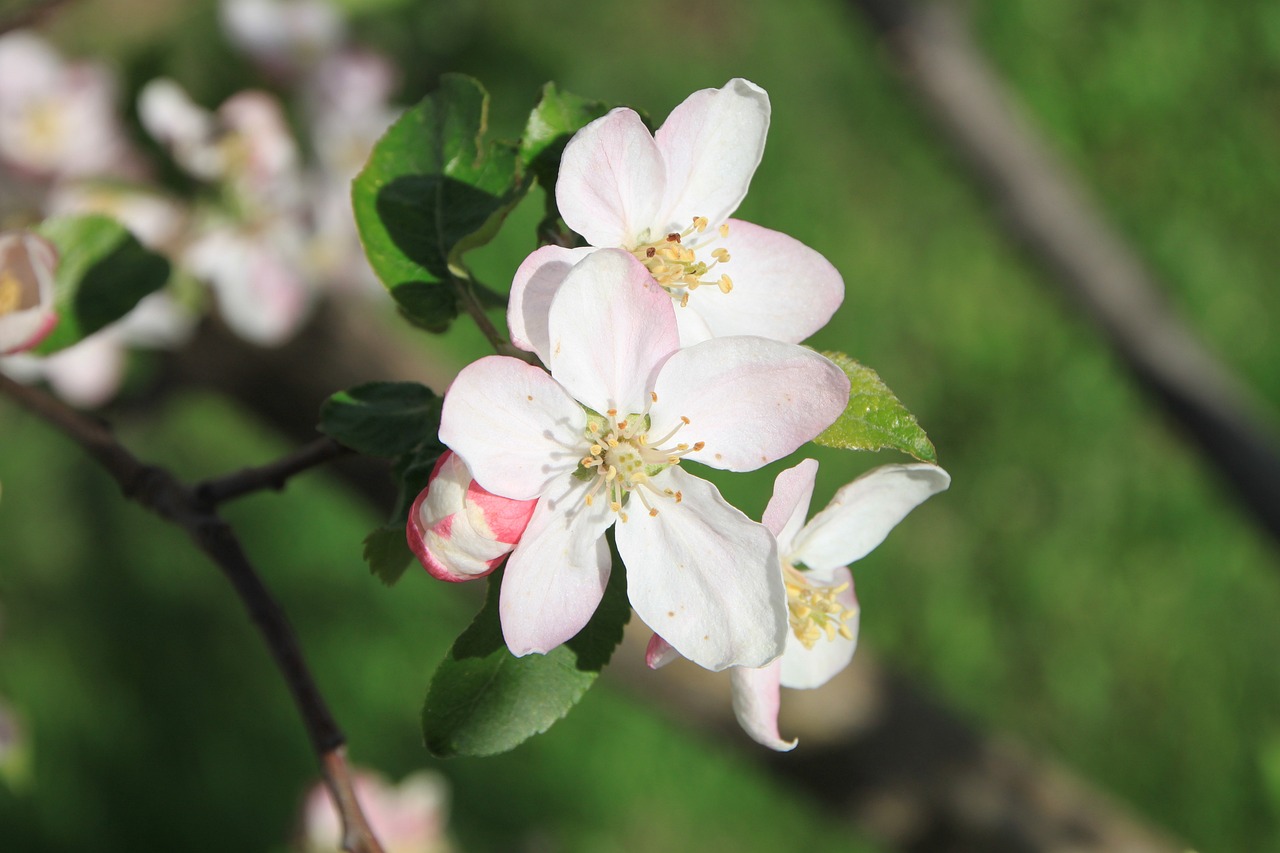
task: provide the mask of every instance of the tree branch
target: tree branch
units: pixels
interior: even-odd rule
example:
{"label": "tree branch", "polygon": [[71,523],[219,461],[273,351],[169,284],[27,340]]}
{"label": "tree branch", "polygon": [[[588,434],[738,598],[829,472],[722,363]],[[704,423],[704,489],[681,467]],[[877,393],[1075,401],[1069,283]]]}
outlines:
{"label": "tree branch", "polygon": [[211,558],[229,580],[264,639],[290,691],[344,825],[344,848],[352,853],[383,853],[353,794],[345,756],[345,740],[305,662],[298,640],[283,610],[252,565],[229,524],[166,469],[141,462],[119,443],[106,426],[68,407],[43,392],[26,387],[0,374],[0,395],[7,396],[75,441],[118,482],[125,496],[183,529],[202,552]]}
{"label": "tree branch", "polygon": [[193,491],[196,499],[207,506],[212,507],[254,492],[268,489],[279,491],[283,489],[290,478],[309,469],[349,454],[351,450],[328,437],[324,436],[266,465],[245,468],[221,477],[207,479],[195,485]]}

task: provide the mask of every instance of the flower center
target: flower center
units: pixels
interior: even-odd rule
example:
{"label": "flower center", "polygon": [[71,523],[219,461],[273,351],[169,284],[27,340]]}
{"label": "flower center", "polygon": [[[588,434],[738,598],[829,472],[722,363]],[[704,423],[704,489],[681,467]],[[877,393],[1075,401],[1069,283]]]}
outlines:
{"label": "flower center", "polygon": [[19,310],[31,307],[38,301],[38,291],[34,288],[26,288],[22,280],[8,270],[0,270],[0,316],[4,316]]}
{"label": "flower center", "polygon": [[[695,217],[692,225],[681,232],[671,232],[659,240],[648,242],[649,232],[641,233],[639,245],[631,250],[632,254],[646,266],[653,277],[682,307],[687,306],[691,293],[699,287],[714,287],[727,295],[734,285],[728,275],[707,276],[718,264],[730,262],[728,250],[720,246],[706,254],[705,249],[717,239],[727,237],[728,225],[723,223],[717,230],[717,235],[704,240],[698,236],[705,232],[709,223],[705,217]],[[697,258],[698,251],[704,251],[704,257],[709,253],[711,264]]]}
{"label": "flower center", "polygon": [[790,626],[796,637],[807,649],[812,649],[819,640],[834,641],[837,635],[847,640],[855,639],[852,630],[847,623],[858,614],[858,607],[847,608],[836,598],[850,586],[847,582],[833,586],[814,584],[807,575],[790,564],[785,564],[784,569],[784,584],[786,589]]}
{"label": "flower center", "polygon": [[690,420],[685,416],[668,434],[652,441],[648,434],[650,419],[647,412],[628,415],[620,420],[617,410],[610,410],[602,416],[589,410],[585,436],[590,443],[587,454],[581,459],[575,476],[596,481],[584,499],[589,507],[599,494],[609,501],[610,508],[626,523],[628,516],[623,508],[630,494],[635,493],[650,516],[657,516],[660,510],[653,504],[665,500],[679,504],[684,497],[680,491],[655,487],[651,481],[653,477],[679,462],[687,453],[703,449],[705,442],[669,444]]}

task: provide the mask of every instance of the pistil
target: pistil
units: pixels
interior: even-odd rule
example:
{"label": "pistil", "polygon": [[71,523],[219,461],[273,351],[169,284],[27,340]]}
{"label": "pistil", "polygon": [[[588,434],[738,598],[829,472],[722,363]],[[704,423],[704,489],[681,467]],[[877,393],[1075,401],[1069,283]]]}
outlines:
{"label": "pistil", "polygon": [[594,475],[595,482],[584,500],[591,506],[599,492],[604,492],[611,508],[624,523],[629,517],[623,510],[626,497],[634,492],[650,516],[657,516],[660,512],[657,503],[663,499],[679,504],[684,497],[680,491],[656,488],[650,480],[665,469],[679,463],[686,454],[703,449],[705,442],[679,443],[671,447],[665,447],[690,420],[685,417],[661,439],[651,443],[648,437],[649,419],[647,411],[619,419],[617,410],[609,410],[603,418],[597,415],[589,420],[586,435],[589,442],[588,452],[580,461],[580,470]]}

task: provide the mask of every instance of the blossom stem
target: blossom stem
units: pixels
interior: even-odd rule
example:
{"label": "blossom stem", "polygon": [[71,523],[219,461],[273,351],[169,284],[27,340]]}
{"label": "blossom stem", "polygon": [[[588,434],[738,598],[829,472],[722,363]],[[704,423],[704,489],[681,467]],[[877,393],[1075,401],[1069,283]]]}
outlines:
{"label": "blossom stem", "polygon": [[326,436],[318,439],[274,461],[261,466],[247,467],[220,477],[208,479],[194,485],[193,491],[196,498],[209,506],[215,506],[254,492],[268,489],[281,491],[293,476],[351,453],[350,449]]}
{"label": "blossom stem", "polygon": [[253,566],[230,525],[167,469],[142,462],[121,444],[102,422],[88,417],[36,389],[29,388],[0,374],[0,396],[8,397],[74,440],[119,483],[124,495],[184,530],[200,550],[211,558],[232,585],[266,643],[290,691],[344,826],[344,848],[351,853],[382,853],[382,848],[370,829],[351,788],[351,781],[345,758],[345,737],[332,715],[304,659],[298,639],[280,605]]}

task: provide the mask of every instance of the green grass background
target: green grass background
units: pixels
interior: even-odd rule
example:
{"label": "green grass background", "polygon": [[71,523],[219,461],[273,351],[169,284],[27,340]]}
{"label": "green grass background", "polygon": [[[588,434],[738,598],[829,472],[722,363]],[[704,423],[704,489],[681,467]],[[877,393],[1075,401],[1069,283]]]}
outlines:
{"label": "green grass background", "polygon": [[[790,233],[824,253],[846,276],[846,305],[813,344],[845,351],[876,368],[927,428],[955,482],[857,567],[863,642],[987,726],[1013,732],[1201,850],[1280,850],[1280,559],[1216,480],[1131,383],[1095,333],[1003,237],[937,136],[895,81],[867,27],[839,2],[455,2],[348,1],[359,37],[398,57],[406,102],[426,93],[442,70],[473,73],[492,91],[494,131],[513,137],[545,79],[576,93],[644,108],[658,121],[690,91],[744,75],[769,90],[775,111],[766,155],[739,216]],[[263,849],[283,838],[312,765],[285,694],[225,583],[174,531],[120,502],[110,485],[57,439],[10,408],[0,407],[0,692],[24,713],[34,738],[34,771],[24,792],[0,791],[0,828],[24,850],[83,849],[92,838],[113,849]],[[1037,123],[1162,278],[1174,305],[1217,354],[1274,406],[1280,401],[1280,241],[1280,4],[1261,2],[973,0],[973,31]],[[551,733],[500,759],[442,764],[454,789],[453,826],[468,850],[510,850],[517,844],[576,850],[845,848],[844,836],[740,758],[601,687]],[[396,776],[431,763],[417,742],[416,717],[429,672],[476,603],[415,573],[391,591],[364,575],[358,541],[377,519],[321,476],[279,495],[254,498],[230,513],[292,615],[359,758]],[[132,86],[160,71],[176,75],[209,105],[254,78],[209,36],[211,6],[185,3],[139,18],[140,0],[83,4],[55,30],[69,50],[116,56]],[[285,449],[242,414],[206,398],[182,398],[124,432],[134,445],[196,477]],[[475,262],[484,280],[501,286],[532,243],[537,198]],[[817,505],[862,469],[898,458],[822,451]],[[730,498],[757,517],[781,462],[753,475],[719,479]],[[445,338],[451,357],[465,361],[486,349],[463,324]]]}

